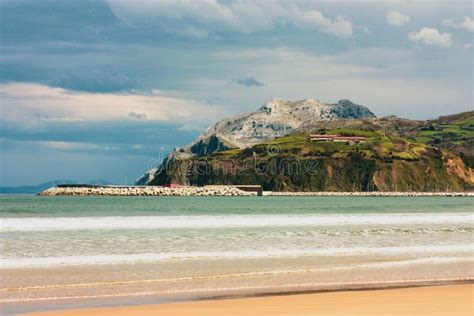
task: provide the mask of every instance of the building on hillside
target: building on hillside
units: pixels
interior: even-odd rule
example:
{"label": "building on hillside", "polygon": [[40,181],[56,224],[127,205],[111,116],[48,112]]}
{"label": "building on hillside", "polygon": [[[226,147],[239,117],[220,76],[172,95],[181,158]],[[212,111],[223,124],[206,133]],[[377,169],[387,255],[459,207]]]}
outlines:
{"label": "building on hillside", "polygon": [[309,136],[310,140],[310,141],[314,142],[321,141],[333,141],[336,136],[337,138],[337,135],[325,134],[313,134]]}
{"label": "building on hillside", "polygon": [[346,143],[350,145],[366,143],[366,137],[360,136],[344,136],[329,134],[311,134],[308,139],[312,142],[339,142]]}

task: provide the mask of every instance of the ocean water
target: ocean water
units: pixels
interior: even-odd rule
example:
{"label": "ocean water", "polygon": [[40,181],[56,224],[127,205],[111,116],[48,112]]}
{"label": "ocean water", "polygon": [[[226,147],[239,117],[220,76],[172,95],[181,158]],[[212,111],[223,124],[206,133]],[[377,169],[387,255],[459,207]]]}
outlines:
{"label": "ocean water", "polygon": [[65,197],[1,196],[0,201],[0,276],[2,280],[0,303],[9,304],[94,298],[178,296],[202,293],[213,295],[220,293],[253,293],[286,290],[329,289],[344,285],[382,284],[442,280],[471,280],[474,275],[474,198],[344,197]]}

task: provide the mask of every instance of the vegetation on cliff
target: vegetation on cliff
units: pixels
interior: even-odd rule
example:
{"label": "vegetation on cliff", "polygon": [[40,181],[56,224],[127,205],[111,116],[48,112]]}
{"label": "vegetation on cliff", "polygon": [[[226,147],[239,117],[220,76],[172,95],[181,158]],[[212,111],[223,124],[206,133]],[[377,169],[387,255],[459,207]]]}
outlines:
{"label": "vegetation on cliff", "polygon": [[[474,131],[473,127],[474,112],[467,112],[430,121],[420,121],[406,120],[393,117],[379,119],[369,118],[358,120],[342,120],[310,122],[302,126],[292,134],[246,148],[238,149],[229,149],[210,154],[171,160],[164,164],[150,184],[155,185],[172,182],[193,185],[220,184],[261,184],[265,190],[286,191],[459,191],[472,190],[474,185],[474,173],[472,168]],[[309,135],[314,132],[341,135],[366,136],[366,143],[352,145],[344,143],[328,142],[309,142]]]}

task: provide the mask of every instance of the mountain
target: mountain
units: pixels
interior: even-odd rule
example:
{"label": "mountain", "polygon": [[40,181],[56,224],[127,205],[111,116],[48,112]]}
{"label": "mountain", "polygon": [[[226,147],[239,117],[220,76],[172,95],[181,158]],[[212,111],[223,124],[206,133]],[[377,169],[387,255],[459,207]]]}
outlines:
{"label": "mountain", "polygon": [[[308,119],[292,129],[291,133],[248,146],[216,151],[211,153],[189,154],[183,157],[172,155],[150,179],[149,185],[157,185],[168,183],[176,183],[192,185],[221,184],[261,184],[265,190],[286,191],[366,191],[370,190],[387,191],[395,190],[400,191],[410,190],[421,191],[474,191],[473,149],[474,129],[474,112],[465,112],[432,120],[422,121],[403,119],[392,116],[383,118],[376,118],[371,115],[366,115],[359,118],[321,120],[317,119]],[[318,134],[365,137],[365,143],[355,144],[329,141],[325,142],[310,142],[310,134]],[[211,127],[211,131],[223,125],[224,120]],[[202,135],[213,135],[208,131]]]}
{"label": "mountain", "polygon": [[[75,184],[79,183],[78,181],[68,180],[56,180],[47,182],[36,185],[30,186],[5,187],[0,187],[0,194],[36,194],[45,190],[49,188],[54,187],[60,184]],[[111,185],[108,181],[101,179],[96,179],[85,183],[91,184],[98,185]]]}
{"label": "mountain", "polygon": [[154,180],[155,175],[158,171],[160,169],[156,168],[153,168],[149,170],[143,175],[135,181],[135,184],[138,185],[146,185],[150,183]]}
{"label": "mountain", "polygon": [[365,117],[376,117],[370,110],[363,106],[355,104],[348,100],[342,100],[335,104],[326,104],[314,99],[308,99],[295,101],[291,101],[280,99],[273,99],[255,111],[249,113],[223,119],[211,126],[193,142],[186,147],[183,152],[192,155],[204,155],[233,148],[245,148],[266,141],[289,134],[308,120],[314,120],[327,121],[348,118],[355,119]]}
{"label": "mountain", "polygon": [[[231,117],[225,118],[212,125],[192,143],[183,148],[179,148],[174,151],[165,159],[164,163],[178,159],[184,159],[195,156],[202,156],[231,149],[247,147],[290,134],[307,121],[329,121],[341,119],[353,119],[376,116],[367,108],[347,100],[341,100],[335,104],[326,104],[314,99],[308,99],[292,101],[281,99],[272,99],[256,111]],[[153,177],[153,171],[149,171],[135,182],[140,185],[150,183]]]}

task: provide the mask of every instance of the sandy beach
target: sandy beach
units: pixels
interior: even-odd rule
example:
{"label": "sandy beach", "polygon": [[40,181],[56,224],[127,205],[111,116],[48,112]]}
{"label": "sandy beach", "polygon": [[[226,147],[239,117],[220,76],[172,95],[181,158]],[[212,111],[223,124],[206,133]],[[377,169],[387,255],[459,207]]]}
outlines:
{"label": "sandy beach", "polygon": [[394,315],[431,315],[472,315],[474,311],[474,285],[454,285],[450,286],[421,287],[379,290],[357,291],[348,291],[308,294],[302,294],[231,299],[199,301],[167,304],[104,308],[52,311],[29,314],[37,316],[62,315],[66,316],[85,315],[105,316],[110,315],[118,316],[133,315],[158,315],[162,316],[171,315],[175,316],[202,315],[274,315]]}

